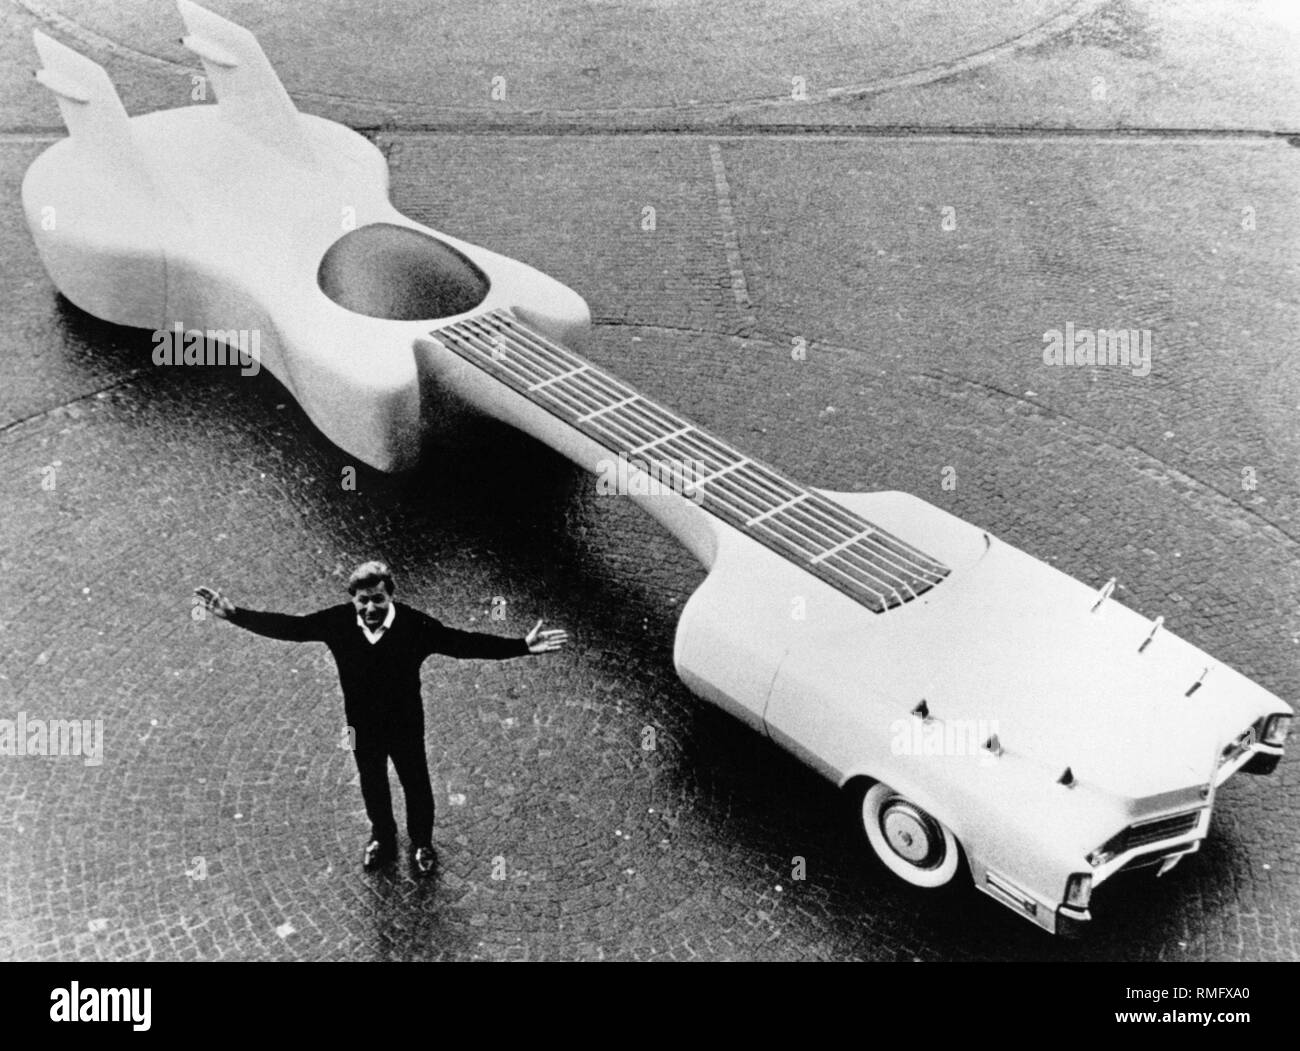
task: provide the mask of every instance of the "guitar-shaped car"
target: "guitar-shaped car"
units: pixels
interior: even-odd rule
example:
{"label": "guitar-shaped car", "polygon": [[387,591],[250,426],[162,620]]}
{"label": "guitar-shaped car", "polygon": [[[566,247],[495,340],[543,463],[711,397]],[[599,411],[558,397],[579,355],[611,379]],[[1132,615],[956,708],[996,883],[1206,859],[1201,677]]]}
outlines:
{"label": "guitar-shaped car", "polygon": [[902,492],[830,493],[795,482],[575,353],[591,319],[581,296],[531,267],[431,230],[403,216],[388,202],[386,160],[367,139],[340,124],[298,112],[251,33],[185,0],[178,2],[189,33],[182,42],[202,59],[219,105],[190,106],[128,118],[103,68],[37,31],[41,82],[55,94],[71,136],[40,154],[27,173],[22,194],[31,231],[54,285],[78,307],[108,321],[160,331],[258,330],[261,364],[273,371],[324,434],[350,454],[385,472],[413,464],[429,421],[421,418],[421,383],[435,381],[475,407],[532,435],[595,474],[620,463],[631,498],[667,527],[709,572],[683,610],[675,640],[675,669],[689,688],[792,751],[854,796],[866,838],[885,866],[916,887],[940,887],[964,871],[979,889],[1051,932],[1089,918],[1090,892],[1119,870],[1156,865],[1164,872],[1206,838],[1217,787],[1234,771],[1270,772],[1281,756],[1292,710],[1271,693],[1110,598],[934,506]]}

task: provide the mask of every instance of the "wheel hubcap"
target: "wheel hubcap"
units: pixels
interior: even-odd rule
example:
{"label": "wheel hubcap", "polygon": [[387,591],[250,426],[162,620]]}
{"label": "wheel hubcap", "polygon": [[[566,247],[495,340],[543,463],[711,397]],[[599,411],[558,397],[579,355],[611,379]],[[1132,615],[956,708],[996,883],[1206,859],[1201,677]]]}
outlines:
{"label": "wheel hubcap", "polygon": [[917,867],[932,867],[942,856],[942,834],[932,819],[917,807],[903,800],[896,799],[889,802],[882,811],[880,825],[886,841],[897,855]]}

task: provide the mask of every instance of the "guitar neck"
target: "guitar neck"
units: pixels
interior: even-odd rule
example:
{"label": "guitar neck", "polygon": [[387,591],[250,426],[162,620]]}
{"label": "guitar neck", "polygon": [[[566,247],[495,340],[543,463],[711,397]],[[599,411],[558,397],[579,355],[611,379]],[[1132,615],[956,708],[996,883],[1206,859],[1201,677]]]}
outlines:
{"label": "guitar neck", "polygon": [[509,311],[498,309],[438,329],[428,336],[478,372],[488,376],[546,413],[533,436],[565,451],[587,470],[600,473],[603,464],[577,457],[553,429],[580,434],[609,454],[606,463],[625,461],[629,471],[641,471],[678,492],[709,514],[767,547],[878,613],[923,594],[950,573],[948,567],[825,496],[743,453],[560,344],[529,327]]}

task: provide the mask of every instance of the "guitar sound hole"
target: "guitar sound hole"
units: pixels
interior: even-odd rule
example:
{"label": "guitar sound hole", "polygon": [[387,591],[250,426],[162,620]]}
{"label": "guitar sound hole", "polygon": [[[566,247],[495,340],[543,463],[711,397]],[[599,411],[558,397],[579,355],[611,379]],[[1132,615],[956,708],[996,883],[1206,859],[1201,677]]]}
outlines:
{"label": "guitar sound hole", "polygon": [[476,308],[488,294],[489,281],[480,269],[459,251],[430,235],[409,228],[385,223],[366,225],[343,235],[324,253],[317,273],[318,285],[332,301],[354,313],[392,320],[433,320],[453,316]]}

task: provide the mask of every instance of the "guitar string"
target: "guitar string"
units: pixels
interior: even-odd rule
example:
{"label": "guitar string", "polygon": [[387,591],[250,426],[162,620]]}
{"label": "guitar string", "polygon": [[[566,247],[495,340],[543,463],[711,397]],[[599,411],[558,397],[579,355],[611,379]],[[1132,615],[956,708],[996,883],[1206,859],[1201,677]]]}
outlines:
{"label": "guitar string", "polygon": [[[845,532],[840,522],[831,524],[839,530],[828,541],[824,538],[828,530],[822,523],[814,523],[822,534],[822,538],[808,536],[806,530],[801,534],[798,529],[783,531],[783,524],[775,520],[763,527],[765,531],[812,562],[825,562],[827,568],[848,578],[876,594],[880,594],[872,585],[881,586],[882,579],[893,579],[914,597],[917,593],[916,584],[928,585],[932,582],[922,577],[918,580],[916,575],[934,571],[921,568],[908,570],[905,566],[902,572],[911,576],[910,580],[891,571],[891,566],[896,569],[898,562],[906,560],[906,556],[900,556],[887,548],[881,550],[873,548],[866,551],[877,559],[884,559],[886,564],[882,565],[865,557],[865,553],[853,548],[862,545],[863,540],[874,540],[874,537],[862,537],[856,534],[863,532],[857,522],[853,524],[857,532]],[[539,387],[529,392],[535,398],[540,392],[550,400],[559,402],[570,418],[570,423],[579,416],[591,411],[590,402],[584,403],[579,401],[574,405],[574,394],[592,397],[588,392],[564,390],[565,383],[553,382],[557,377],[564,376],[570,387],[578,378],[570,373],[581,372],[585,380],[590,374],[602,379],[607,378],[591,365],[573,354],[568,360],[560,359],[560,365],[565,367],[563,372],[558,372],[554,359],[558,355],[552,355],[550,360],[544,359],[540,367],[536,362],[526,359],[512,359],[510,364],[523,367],[528,388],[541,384],[546,384],[544,389]],[[499,367],[504,363],[498,355],[501,349],[499,337],[512,335],[509,328],[495,329],[485,325],[475,325],[474,330],[486,329],[488,336],[487,343],[491,346],[493,362]],[[618,434],[615,444],[634,448],[633,441],[639,442],[644,436],[632,430],[633,440]],[[811,495],[793,489],[787,480],[776,476],[779,482],[799,496]],[[884,587],[895,595],[898,602],[905,601],[894,586],[884,582]],[[517,353],[529,349],[525,346],[519,346],[516,340],[510,340],[510,344]],[[727,499],[708,494],[734,513],[735,507],[728,507]],[[742,497],[752,513],[754,506],[748,494],[741,493]],[[627,388],[619,389],[620,385],[615,385],[614,394],[621,397]],[[860,523],[877,532],[883,532],[864,520]],[[600,391],[599,397],[607,399],[611,397],[609,391]],[[806,541],[815,546],[815,550],[809,550],[801,544]],[[743,530],[749,524],[746,520],[735,524]],[[674,424],[678,420],[672,414],[664,413]],[[772,496],[760,494],[768,502],[770,510]],[[566,367],[575,362],[581,362],[575,370]],[[585,421],[588,427],[596,426],[596,420]],[[657,440],[663,437],[652,432],[649,437]],[[621,429],[603,426],[599,429],[607,431]],[[490,356],[487,348],[478,348],[486,356]],[[833,559],[843,563],[844,568],[834,564]],[[644,398],[632,391],[632,398]],[[790,539],[786,532],[793,533],[794,541]],[[659,421],[652,421],[657,426],[664,427]],[[568,405],[562,395],[568,395]],[[748,461],[748,458],[741,457],[741,462]],[[664,441],[663,446],[669,446],[670,442]],[[607,406],[597,405],[598,410]],[[500,322],[505,319],[492,318]],[[704,486],[706,494],[709,486]],[[609,422],[619,422],[615,419]]]}
{"label": "guitar string", "polygon": [[[766,476],[762,470],[762,465],[754,462],[754,470],[746,473],[744,480],[749,483],[752,491],[761,499],[781,502],[802,491],[800,487],[777,475]],[[696,446],[692,452],[703,452],[711,456],[718,456],[710,444],[723,451],[719,458],[723,464],[740,460],[752,460],[738,451],[730,448],[703,429],[696,427],[696,435],[683,437],[677,440],[677,444],[685,444],[688,439]],[[676,427],[687,421],[642,395],[642,404],[630,406],[623,416],[629,417],[638,412],[646,419],[651,427]],[[590,383],[607,380],[625,387],[619,380],[598,374],[593,377],[584,374],[583,381]],[[656,420],[652,415],[657,412],[664,419]],[[602,392],[601,396],[609,397]]]}
{"label": "guitar string", "polygon": [[[728,447],[704,430],[658,405],[611,376],[559,345],[552,344],[558,350],[567,355],[569,361],[581,362],[588,367],[583,376],[584,382],[590,377],[611,381],[620,396],[619,387],[638,398],[647,405],[656,409],[676,426],[683,423],[689,424],[700,437],[711,440],[736,460],[743,460],[753,464],[756,472],[764,472],[774,478],[791,493],[797,494],[801,492],[811,497],[815,496],[814,507],[823,513],[823,520],[829,520],[832,516],[826,515],[825,511],[832,511],[840,518],[840,522],[832,522],[832,525],[842,531],[847,525],[860,532],[862,526],[872,527],[876,536],[894,543],[917,556],[929,565],[917,565],[918,570],[924,573],[933,573],[937,570],[941,570],[939,578],[946,574],[947,569],[935,560],[866,520],[842,508],[837,504],[794,483],[736,450]],[[512,329],[516,329],[522,337],[532,337],[534,341],[542,341],[549,342],[508,315],[502,316],[495,311],[486,317]],[[911,561],[915,564],[917,560],[904,553],[884,548],[897,559]],[[788,499],[787,494],[781,494],[780,500]]]}
{"label": "guitar string", "polygon": [[[663,437],[652,431],[648,433],[635,428],[635,421],[625,421],[611,413],[601,417],[599,423],[595,420],[585,420],[583,427],[614,432],[616,440],[614,444],[624,446],[630,449],[645,445],[647,437],[658,441]],[[591,402],[576,401],[586,392],[565,390],[562,384],[557,383],[545,388],[544,394],[548,399],[559,402],[573,421],[591,411]],[[807,495],[788,486],[787,492],[779,493],[774,498],[770,493],[740,492],[736,494],[747,506],[748,517],[752,517],[755,510],[765,513],[776,503],[788,502],[790,493],[801,497]],[[810,538],[817,546],[812,556],[825,556],[830,548],[843,546],[846,539],[852,539],[856,534],[841,529],[830,534],[830,528],[814,522],[820,529],[824,538]],[[523,362],[524,367],[529,370],[524,379],[532,379],[531,387],[545,374],[530,362]],[[718,473],[742,463],[749,464],[749,459],[727,461],[719,458],[719,465],[714,473]],[[701,486],[703,493],[709,494],[710,487],[718,488],[722,482],[718,479]],[[673,474],[684,482],[693,484],[696,480],[675,469]],[[882,553],[882,557],[898,562],[900,558],[887,550]],[[744,482],[744,478],[728,476],[728,484]],[[661,441],[662,445],[671,452],[674,442]],[[846,547],[845,554],[859,555]],[[696,451],[684,447],[681,451],[690,453]],[[754,500],[765,501],[756,506]],[[499,367],[502,361],[498,358],[496,363]],[[657,420],[655,426],[664,427]],[[685,443],[684,435],[678,442]],[[534,396],[540,391],[532,390]],[[603,397],[611,397],[606,392]],[[859,527],[855,533],[863,531]]]}
{"label": "guitar string", "polygon": [[[823,512],[827,507],[838,508],[833,502],[817,493],[817,499],[809,501],[810,507],[787,510],[784,517],[794,522],[817,530],[830,540],[815,540],[825,548],[841,546],[846,537],[861,533],[863,525],[873,530],[872,535],[858,538],[852,546],[844,547],[842,554],[846,560],[857,559],[867,569],[874,569],[877,564],[866,557],[870,555],[909,577],[934,578],[934,582],[941,580],[948,570],[865,519],[850,520],[852,532],[848,532],[843,521],[835,521]],[[787,488],[775,496],[759,491],[758,487],[750,486],[751,492],[768,503],[763,516],[774,504],[791,503],[791,494],[800,497],[813,497],[807,489],[800,489],[786,479],[777,476],[779,482]],[[705,492],[711,486],[718,488],[724,485],[733,490],[743,487],[754,474],[748,470],[742,470],[704,485]],[[721,466],[729,468],[737,463],[762,469],[763,465],[754,463],[749,457],[743,457],[736,453],[736,458]],[[675,444],[683,447],[695,440],[692,434],[663,445],[668,446]],[[679,420],[674,414],[664,413],[675,425]],[[699,455],[696,449],[685,449],[690,454]],[[741,498],[746,499],[752,494],[741,492]],[[697,426],[696,431],[707,438],[707,432],[702,432]],[[822,512],[819,517],[807,511]],[[663,427],[662,423],[652,421],[653,425]],[[858,546],[865,547],[865,551],[854,550]],[[913,554],[926,562],[922,565]]]}
{"label": "guitar string", "polygon": [[[914,582],[892,571],[906,556],[900,556],[886,548],[868,551],[877,558],[886,560],[885,566],[872,562],[853,547],[865,541],[875,541],[875,536],[858,536],[862,531],[858,523],[852,523],[857,532],[846,532],[842,524],[832,522],[830,528],[838,528],[838,534],[832,535],[830,544],[824,538],[830,530],[823,523],[811,522],[820,533],[822,538],[795,529],[786,531],[794,534],[793,542],[782,531],[783,523],[773,520],[770,524],[760,523],[759,527],[815,563],[826,563],[825,568],[844,576],[860,587],[878,597],[885,598],[877,589],[885,579],[891,579],[902,585],[914,598],[917,593]],[[591,392],[579,390],[574,391],[564,390],[565,386],[573,386],[579,375],[585,380],[589,378],[606,381],[604,385],[613,388],[614,395],[625,401],[645,401],[673,424],[681,422],[681,430],[694,430],[703,437],[712,437],[693,425],[656,405],[617,381],[608,382],[613,379],[572,353],[566,355],[552,354],[549,358],[534,351],[541,364],[522,355],[531,349],[519,339],[509,339],[509,345],[521,356],[509,362],[532,390],[525,392],[534,399],[540,394],[558,403],[571,418],[568,422],[574,424],[577,417],[593,411],[590,400],[594,396]],[[617,426],[621,421],[611,413],[600,413],[597,418],[615,426],[611,427],[599,424],[596,419],[582,421],[588,426],[615,432],[622,430],[623,434],[615,434],[615,445],[623,445],[630,449],[647,444],[652,446],[659,445],[669,448],[675,443],[652,431],[647,435],[632,428]],[[484,324],[472,326],[472,333],[479,336],[478,343],[486,342],[491,349],[477,348],[482,355],[491,359],[498,368],[503,368],[503,362],[498,356],[500,336],[513,336],[517,321],[495,316],[491,318],[502,326],[498,330]],[[727,450],[737,457],[728,463],[724,460],[718,470],[743,464],[747,466],[753,462],[733,450]],[[812,496],[805,490],[801,492],[787,480],[775,474],[776,481],[798,497]],[[607,409],[609,401],[602,405],[600,399],[611,399],[610,392],[597,387],[595,410]],[[736,508],[727,506],[728,501],[717,494],[708,492],[708,484],[703,487],[705,494],[734,513]],[[750,518],[755,507],[752,494],[738,493],[751,513],[743,517]],[[759,507],[760,513],[770,509],[772,504],[771,487],[768,483],[769,494],[763,494],[760,488],[758,498],[768,501],[768,508]],[[900,602],[905,601],[895,586],[885,583],[884,587]],[[841,561],[852,572],[847,573],[831,562],[832,558]],[[876,533],[884,532],[862,519],[861,524]],[[664,427],[663,423],[646,414],[652,426]],[[811,551],[801,545],[804,540],[817,548]],[[516,333],[522,337],[531,333],[523,327]],[[904,568],[903,572],[911,576],[919,571]],[[485,329],[489,335],[485,341],[478,329]],[[789,498],[778,491],[781,499],[788,502]],[[750,523],[736,523],[743,528]],[[693,479],[683,478],[687,483]],[[921,583],[930,583],[922,578]],[[626,436],[630,431],[632,438]]]}
{"label": "guitar string", "polygon": [[[890,575],[874,568],[863,570],[848,562],[848,568],[857,572],[849,572],[823,558],[824,566],[818,564],[818,560],[825,553],[826,545],[812,541],[815,549],[811,550],[801,541],[805,539],[795,532],[793,542],[780,527],[779,522],[765,529],[779,545],[778,550],[804,568],[842,589],[846,589],[845,585],[837,582],[836,577],[842,577],[848,582],[850,594],[865,591],[874,601],[859,600],[877,612],[906,601],[895,586],[882,582],[882,578]],[[603,437],[600,433],[587,435],[616,449],[621,446],[632,447],[640,438],[636,431],[631,431],[634,437],[626,438],[627,428],[619,425],[593,427],[594,421],[587,421],[588,428],[611,433],[612,437]],[[541,392],[550,400],[558,403],[562,412],[572,419],[589,406],[579,403],[574,409],[571,392],[555,391],[549,386],[544,390],[535,387],[531,392],[534,397]],[[532,366],[526,378],[533,380],[527,386],[532,387],[539,382],[538,377],[547,375]],[[464,333],[442,330],[457,341],[467,339]],[[907,581],[899,581],[914,598],[917,590]],[[479,347],[471,340],[470,350],[479,349],[486,358],[490,353],[486,347]],[[495,365],[501,368],[502,360],[494,352],[491,356]],[[716,503],[725,503],[712,494],[707,495]],[[722,514],[724,520],[732,521],[734,515]],[[736,520],[735,525],[743,530],[743,523]],[[499,344],[493,343],[492,350],[500,350]],[[750,502],[749,509],[753,510],[754,505]],[[888,602],[892,595],[894,603]],[[715,513],[719,513],[716,509],[710,508]]]}
{"label": "guitar string", "polygon": [[[862,525],[876,533],[884,532],[863,519],[860,525],[855,522],[853,531],[846,531],[840,523],[831,523],[829,529],[824,523],[815,521],[811,523],[823,535],[815,537],[799,534],[798,530],[794,530],[796,541],[807,540],[816,545],[816,550],[806,552],[808,558],[819,561],[829,561],[834,558],[844,562],[848,569],[867,574],[876,582],[881,576],[891,578],[902,584],[911,594],[916,595],[914,587],[915,577],[921,576],[924,583],[924,574],[934,572],[925,567],[898,565],[909,561],[906,555],[901,556],[884,545],[877,544],[875,536],[862,536]],[[562,406],[571,418],[575,419],[592,411],[590,403],[574,402],[571,396],[568,404],[563,404],[564,400],[560,395],[584,395],[582,391],[566,391],[562,383],[551,383],[542,391],[536,389],[530,392],[535,396],[539,391],[551,400],[561,402]],[[529,371],[524,378],[533,380],[527,386],[532,387],[539,382],[544,382],[559,375],[555,370],[556,366],[553,361],[545,361],[540,367],[531,361],[524,360],[521,364]],[[632,431],[632,439],[619,434],[617,443],[632,448],[646,443],[642,440],[645,435]],[[765,531],[776,534],[778,539],[790,541],[780,530],[782,523],[775,520],[765,526]],[[737,495],[748,505],[750,513],[747,518],[753,518],[752,494],[741,493]],[[767,501],[768,507],[760,509],[760,517],[771,508],[774,498],[768,494],[759,493],[759,497]],[[778,475],[779,481],[785,485],[788,492],[793,492],[800,497],[810,495],[805,492],[801,493]],[[652,433],[648,436],[666,447],[671,447],[671,442],[662,440],[663,436]],[[601,374],[590,367],[589,362],[583,373],[584,380],[592,370],[598,378]],[[488,328],[491,337],[510,334]],[[859,546],[867,546],[864,541],[872,543],[867,552],[854,549]],[[728,476],[729,481],[743,479],[744,473]],[[781,502],[791,502],[784,492],[776,498]],[[878,560],[883,560],[884,565],[866,558],[865,554],[871,554]],[[608,399],[612,396],[607,391],[600,391],[600,397]],[[596,425],[596,420],[585,420],[586,426],[591,427]],[[578,377],[572,376],[566,380],[571,387]],[[732,460],[729,464],[724,462],[723,467],[735,466],[738,461]],[[614,394],[622,398],[623,392],[615,387]],[[500,366],[503,362],[493,353],[496,365]],[[739,462],[747,465],[750,458],[742,457]],[[603,426],[603,431],[620,429]],[[492,349],[499,351],[499,339]],[[669,420],[673,423],[679,422],[669,414]],[[615,424],[619,422],[615,416],[609,421]],[[890,571],[900,569],[905,576]],[[665,426],[658,421],[651,421],[659,427]],[[831,528],[837,531],[827,538]],[[707,483],[702,489],[707,493],[709,488]],[[748,521],[737,525],[751,526]],[[719,503],[726,503],[725,499],[719,499]],[[689,478],[683,478],[687,482],[694,481]],[[718,479],[712,485],[717,488]],[[516,346],[516,351],[524,349]],[[562,362],[565,366],[570,362]]]}
{"label": "guitar string", "polygon": [[[847,531],[843,521],[836,521],[824,513],[827,507],[838,508],[834,503],[817,494],[819,499],[809,501],[811,505],[807,510],[821,511],[820,520],[803,509],[787,510],[785,517],[799,524],[816,529],[825,536],[829,535],[829,541],[818,539],[814,541],[824,548],[842,547],[845,560],[856,559],[869,569],[875,568],[877,564],[866,558],[867,553],[885,562],[886,567],[892,567],[911,577],[943,579],[947,569],[866,520],[851,521],[852,531]],[[769,471],[787,489],[774,497],[770,493],[773,487],[767,483],[768,493],[761,492],[762,485],[750,486],[751,494],[740,493],[741,499],[747,499],[756,492],[758,498],[767,501],[769,511],[773,504],[791,503],[790,494],[810,498],[814,495],[805,489],[801,490],[789,481]],[[753,478],[754,472],[749,469],[727,474],[725,482],[718,478],[702,487],[707,491],[710,484],[717,488],[724,484],[733,489],[741,487]],[[733,451],[735,458],[722,463],[720,470],[738,465],[760,469],[765,467]],[[632,398],[644,401],[652,408],[656,408],[675,425],[688,422],[656,405],[633,391]],[[602,390],[597,396],[618,401],[626,417],[628,407],[624,406],[623,391],[630,389],[620,384],[624,389],[614,388],[614,396]],[[581,375],[584,382],[591,377],[607,380],[611,378],[588,363],[589,368]],[[696,440],[694,435],[684,435],[677,439],[660,443],[666,448],[676,445],[681,446]],[[856,537],[852,546],[843,546],[844,539],[862,533],[863,525],[871,529],[873,535]],[[589,406],[582,405],[577,409],[568,409],[575,418],[591,411]],[[703,438],[710,438],[707,432],[692,424],[692,429]],[[646,415],[653,427],[666,426]],[[563,386],[557,383],[547,389],[548,397],[553,389],[559,389]],[[926,561],[926,565],[919,564],[912,552]],[[693,449],[684,450],[697,457],[699,452]],[[577,376],[567,381],[571,387],[576,383]],[[541,368],[554,369],[554,364],[546,363]],[[866,547],[865,553],[855,550],[856,546]],[[611,414],[605,414],[603,418],[618,420]],[[629,447],[634,447],[632,442],[624,440]],[[583,361],[574,354],[573,360]],[[694,480],[682,477],[686,483]],[[708,455],[716,455],[706,448]],[[488,328],[495,336],[498,332]],[[825,551],[819,551],[819,555],[825,555]],[[839,551],[832,557],[840,557]],[[522,333],[530,331],[523,327]],[[747,528],[752,524],[746,521]],[[583,421],[590,424],[595,421]]]}

